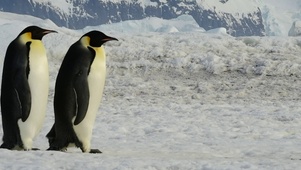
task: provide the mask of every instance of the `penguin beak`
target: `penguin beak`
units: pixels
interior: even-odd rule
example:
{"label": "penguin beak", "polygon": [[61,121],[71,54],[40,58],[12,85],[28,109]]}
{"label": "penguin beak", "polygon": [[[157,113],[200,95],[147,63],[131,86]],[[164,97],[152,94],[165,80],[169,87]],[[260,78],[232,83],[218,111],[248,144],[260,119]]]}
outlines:
{"label": "penguin beak", "polygon": [[103,39],[104,42],[111,41],[113,40],[118,41],[118,39],[113,37],[109,37],[109,36]]}
{"label": "penguin beak", "polygon": [[57,33],[57,31],[51,30],[45,30],[41,33],[44,35],[51,33]]}

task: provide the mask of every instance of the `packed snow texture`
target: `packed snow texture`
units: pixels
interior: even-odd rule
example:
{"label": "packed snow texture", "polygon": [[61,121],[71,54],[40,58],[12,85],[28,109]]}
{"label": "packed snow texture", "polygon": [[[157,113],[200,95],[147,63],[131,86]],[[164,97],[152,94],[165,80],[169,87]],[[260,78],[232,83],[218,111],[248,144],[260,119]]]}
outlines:
{"label": "packed snow texture", "polygon": [[300,133],[301,125],[300,91],[301,83],[301,37],[242,37],[236,38],[221,33],[223,29],[215,30],[216,34],[199,31],[181,32],[135,32],[115,30],[116,25],[110,25],[92,28],[104,31],[108,35],[118,38],[119,42],[110,42],[105,45],[108,59],[107,63],[108,71],[103,100],[95,124],[92,140],[92,147],[100,149],[103,153],[98,155],[81,153],[80,149],[70,148],[67,153],[51,151],[46,151],[48,144],[45,135],[50,129],[54,121],[52,104],[55,79],[62,60],[70,45],[79,39],[88,29],[75,31],[56,27],[52,22],[40,20],[32,17],[15,15],[6,13],[0,13],[1,67],[7,46],[26,26],[34,24],[45,28],[58,30],[58,34],[49,34],[43,38],[49,60],[51,81],[47,114],[43,128],[40,134],[34,142],[34,147],[39,147],[41,151],[18,151],[0,150],[0,169],[141,169],[204,169],[208,170],[219,169],[298,169],[301,165],[301,137]]}

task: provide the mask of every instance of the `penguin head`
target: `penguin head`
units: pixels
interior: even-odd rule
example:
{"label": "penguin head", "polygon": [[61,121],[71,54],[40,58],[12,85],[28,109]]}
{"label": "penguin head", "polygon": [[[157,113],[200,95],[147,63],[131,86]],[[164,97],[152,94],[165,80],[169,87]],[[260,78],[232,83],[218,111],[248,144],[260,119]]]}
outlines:
{"label": "penguin head", "polygon": [[26,34],[31,39],[40,40],[44,37],[43,36],[49,33],[57,33],[57,32],[53,30],[49,30],[41,28],[37,26],[30,26],[26,28],[17,36],[19,37]]}
{"label": "penguin head", "polygon": [[104,43],[109,41],[114,40],[118,41],[119,40],[113,37],[108,36],[103,33],[99,31],[94,31],[96,30],[92,31],[91,31],[82,36],[82,38],[88,38],[89,40],[89,42],[88,42],[90,46],[95,47],[101,47]]}

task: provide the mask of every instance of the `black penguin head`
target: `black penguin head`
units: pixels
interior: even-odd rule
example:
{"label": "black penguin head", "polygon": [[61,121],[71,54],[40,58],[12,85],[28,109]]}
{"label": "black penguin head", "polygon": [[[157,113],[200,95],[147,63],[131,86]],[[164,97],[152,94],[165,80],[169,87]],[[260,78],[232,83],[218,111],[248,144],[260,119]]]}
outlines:
{"label": "black penguin head", "polygon": [[57,32],[53,30],[49,30],[41,28],[37,26],[30,26],[26,28],[18,35],[21,36],[23,34],[30,33],[31,35],[31,39],[41,40],[43,37],[45,35],[49,33],[57,33]]}
{"label": "black penguin head", "polygon": [[98,47],[102,46],[105,42],[109,41],[114,40],[118,41],[119,40],[113,37],[108,36],[103,33],[99,31],[94,31],[96,30],[92,31],[91,31],[82,36],[83,37],[89,37],[90,39],[89,45],[93,47]]}

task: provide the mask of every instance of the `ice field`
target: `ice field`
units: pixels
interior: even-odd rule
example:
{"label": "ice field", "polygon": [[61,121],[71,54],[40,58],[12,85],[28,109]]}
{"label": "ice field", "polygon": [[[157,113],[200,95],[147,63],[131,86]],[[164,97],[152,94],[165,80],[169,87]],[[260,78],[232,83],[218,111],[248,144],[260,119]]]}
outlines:
{"label": "ice field", "polygon": [[[156,22],[160,25],[139,24],[134,21],[117,25],[90,27],[76,31],[57,27],[50,21],[24,16],[20,20],[19,15],[0,13],[0,48],[1,68],[6,49],[9,43],[28,25],[37,25],[45,28],[58,30],[58,34],[49,34],[42,39],[47,51],[50,70],[50,89],[47,116],[41,133],[34,142],[34,147],[40,148],[40,151],[18,151],[0,150],[0,169],[137,169],[168,169],[172,170],[185,169],[202,169],[206,170],[223,169],[297,169],[301,166],[301,96],[301,37],[232,37],[224,33],[222,29],[207,32],[195,27],[195,23],[185,19],[187,27],[174,20],[167,24],[161,23],[156,19],[150,19],[144,23]],[[50,129],[54,121],[52,104],[55,79],[61,62],[70,45],[80,38],[82,34],[95,28],[119,39],[119,41],[105,44],[108,59],[107,64],[108,70],[104,96],[96,119],[92,140],[92,147],[100,149],[103,153],[98,155],[81,153],[80,149],[70,148],[67,153],[62,152],[44,151],[49,147],[45,136]]]}

